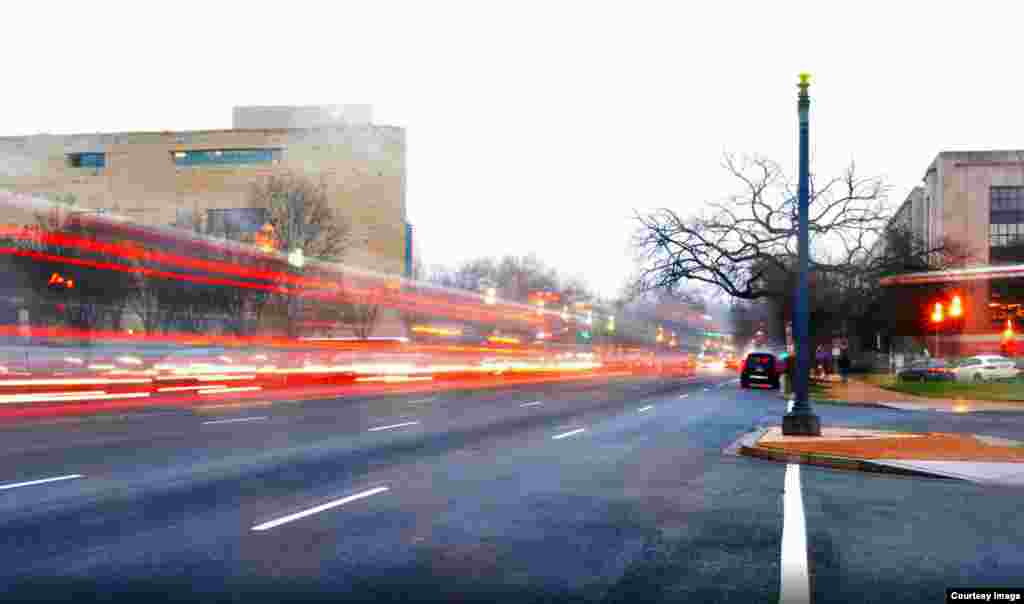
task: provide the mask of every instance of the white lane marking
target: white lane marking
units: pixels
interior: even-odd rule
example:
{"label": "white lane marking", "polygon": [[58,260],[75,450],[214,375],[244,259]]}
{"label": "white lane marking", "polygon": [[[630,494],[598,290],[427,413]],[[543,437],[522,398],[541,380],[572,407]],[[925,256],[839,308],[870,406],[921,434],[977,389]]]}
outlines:
{"label": "white lane marking", "polygon": [[787,403],[787,413],[793,412],[792,411],[795,401],[791,399]]}
{"label": "white lane marking", "polygon": [[540,401],[536,401],[532,402],[526,403],[520,405],[520,407],[526,407],[542,405],[544,404]]}
{"label": "white lane marking", "polygon": [[799,464],[787,464],[784,483],[784,520],[781,550],[780,601],[787,604],[810,602],[810,590],[805,517],[801,491],[800,468]]}
{"label": "white lane marking", "polygon": [[388,491],[388,487],[378,487],[358,493],[333,501],[293,514],[253,526],[251,530],[256,531],[264,531],[290,522],[316,514],[320,512],[383,492]]}
{"label": "white lane marking", "polygon": [[210,394],[217,394],[252,391],[258,391],[263,388],[259,386],[241,387],[230,387],[220,386],[218,387],[212,387],[198,390],[198,393],[203,395]]}
{"label": "white lane marking", "polygon": [[407,422],[390,425],[382,426],[371,428],[367,431],[377,431],[386,430],[409,426],[416,425],[420,423],[419,421],[414,421],[410,422]]}
{"label": "white lane marking", "polygon": [[637,410],[642,413],[650,410],[653,409],[653,405],[648,405],[641,408]]}
{"label": "white lane marking", "polygon": [[429,403],[434,401],[438,398],[436,397],[430,397],[432,398],[420,399],[414,400],[409,402],[409,404],[414,404]]}
{"label": "white lane marking", "polygon": [[561,439],[577,434],[584,432],[586,430],[583,428],[579,428],[567,432],[556,435],[551,438],[556,439]]}
{"label": "white lane marking", "polygon": [[59,481],[81,478],[84,476],[80,474],[72,474],[70,475],[66,475],[30,481],[0,485],[0,491],[23,487],[49,483]]}
{"label": "white lane marking", "polygon": [[702,390],[705,392],[708,392],[710,389],[710,387],[706,387]]}
{"label": "white lane marking", "polygon": [[256,417],[252,417],[236,418],[219,420],[215,420],[205,421],[201,423],[204,425],[220,424],[233,423],[255,421],[265,420],[269,418],[266,416],[260,416]]}
{"label": "white lane marking", "polygon": [[688,394],[683,394],[678,398],[686,398],[690,395]]}

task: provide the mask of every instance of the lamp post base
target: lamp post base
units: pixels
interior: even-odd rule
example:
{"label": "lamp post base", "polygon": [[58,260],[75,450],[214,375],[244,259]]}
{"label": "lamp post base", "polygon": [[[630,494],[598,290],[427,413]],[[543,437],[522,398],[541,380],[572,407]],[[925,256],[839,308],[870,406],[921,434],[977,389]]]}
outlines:
{"label": "lamp post base", "polygon": [[818,416],[812,413],[790,413],[783,416],[782,431],[783,435],[788,436],[820,436],[821,432],[820,421]]}

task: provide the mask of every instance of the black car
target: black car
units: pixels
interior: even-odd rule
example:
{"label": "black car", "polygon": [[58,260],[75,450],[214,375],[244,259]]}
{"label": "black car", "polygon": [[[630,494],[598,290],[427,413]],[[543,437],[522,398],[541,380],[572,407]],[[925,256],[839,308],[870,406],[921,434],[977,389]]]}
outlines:
{"label": "black car", "polygon": [[743,362],[740,374],[740,382],[741,388],[750,388],[752,384],[761,384],[776,389],[780,388],[780,378],[783,370],[780,359],[774,354],[767,352],[750,352]]}
{"label": "black car", "polygon": [[906,368],[901,370],[897,373],[897,379],[904,382],[913,381],[919,382],[932,381],[954,381],[956,377],[955,365],[941,359],[929,359],[931,360],[918,361],[911,364]]}

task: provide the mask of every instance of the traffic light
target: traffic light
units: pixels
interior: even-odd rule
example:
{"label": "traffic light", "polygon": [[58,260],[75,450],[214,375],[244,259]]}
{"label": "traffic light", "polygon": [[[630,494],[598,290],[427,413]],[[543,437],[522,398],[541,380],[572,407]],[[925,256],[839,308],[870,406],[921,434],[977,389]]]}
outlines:
{"label": "traffic light", "polygon": [[49,280],[48,285],[59,289],[75,289],[75,283],[73,279],[65,277],[58,273],[53,272]]}

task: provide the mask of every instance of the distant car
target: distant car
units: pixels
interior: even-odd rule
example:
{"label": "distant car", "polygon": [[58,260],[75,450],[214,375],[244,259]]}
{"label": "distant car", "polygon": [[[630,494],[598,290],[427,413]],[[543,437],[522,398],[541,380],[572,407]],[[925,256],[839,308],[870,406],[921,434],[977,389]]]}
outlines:
{"label": "distant car", "polygon": [[979,382],[999,380],[1008,380],[1017,377],[1019,371],[1012,359],[998,355],[976,355],[965,359],[956,366],[956,382]]}
{"label": "distant car", "polygon": [[780,388],[780,378],[783,370],[781,361],[776,355],[768,352],[750,352],[744,360],[740,374],[740,382],[741,388],[750,388],[752,384],[761,384],[776,389]]}
{"label": "distant car", "polygon": [[897,374],[897,380],[905,382],[948,381],[952,381],[956,379],[956,364],[942,359],[932,359],[911,363],[907,368],[900,370]]}

